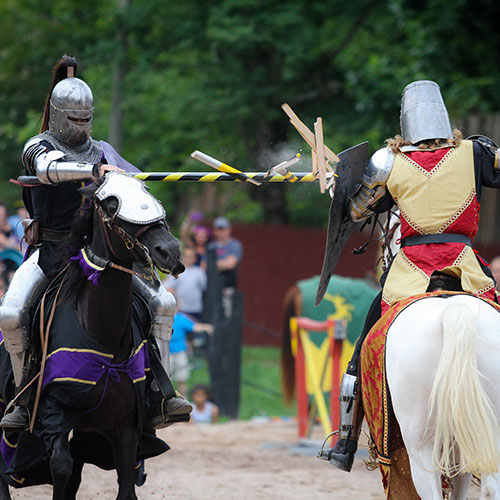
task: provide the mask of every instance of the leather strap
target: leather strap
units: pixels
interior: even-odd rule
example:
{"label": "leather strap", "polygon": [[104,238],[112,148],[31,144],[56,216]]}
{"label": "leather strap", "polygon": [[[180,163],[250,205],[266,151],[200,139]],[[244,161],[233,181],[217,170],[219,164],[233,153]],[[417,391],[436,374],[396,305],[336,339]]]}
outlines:
{"label": "leather strap", "polygon": [[70,233],[69,231],[62,231],[46,229],[40,228],[40,241],[46,241],[51,242],[64,243],[68,240]]}
{"label": "leather strap", "polygon": [[412,236],[405,238],[401,239],[401,248],[409,246],[413,246],[427,244],[461,243],[472,247],[472,242],[470,238],[464,235],[459,234],[447,233],[442,234],[431,234]]}
{"label": "leather strap", "polygon": [[170,379],[163,366],[156,350],[148,341],[148,347],[150,362],[150,368],[153,375],[156,381],[161,393],[165,400],[168,400],[176,395],[175,388],[174,388]]}
{"label": "leather strap", "polygon": [[[40,315],[40,336],[42,351],[42,356],[37,388],[31,421],[30,424],[30,432],[33,433],[39,402],[41,394],[46,361],[48,353],[49,335],[55,313],[57,306],[57,301],[61,290],[65,281],[66,275],[65,273],[55,295],[55,296],[46,325],[45,324],[45,300],[47,293],[44,294],[41,300]],[[69,265],[68,265],[58,274],[64,273],[67,269]]]}

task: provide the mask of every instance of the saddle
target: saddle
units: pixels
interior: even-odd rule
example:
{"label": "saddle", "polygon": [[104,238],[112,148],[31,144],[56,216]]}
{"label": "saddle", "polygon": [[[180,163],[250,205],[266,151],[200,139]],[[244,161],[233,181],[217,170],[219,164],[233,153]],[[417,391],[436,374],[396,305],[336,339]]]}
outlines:
{"label": "saddle", "polygon": [[429,285],[426,292],[433,292],[438,290],[449,291],[455,291],[459,292],[463,291],[460,278],[454,276],[439,272],[434,272],[431,276]]}

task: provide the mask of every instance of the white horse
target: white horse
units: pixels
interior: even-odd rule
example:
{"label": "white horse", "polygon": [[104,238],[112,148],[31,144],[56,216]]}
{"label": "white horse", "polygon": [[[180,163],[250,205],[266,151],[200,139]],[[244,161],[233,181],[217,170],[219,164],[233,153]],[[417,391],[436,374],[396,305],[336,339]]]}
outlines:
{"label": "white horse", "polygon": [[[386,374],[394,412],[399,424],[410,462],[412,479],[417,492],[422,500],[442,500],[441,475],[449,477],[452,483],[452,500],[464,500],[473,474],[481,477],[481,500],[500,500],[500,433],[499,429],[500,401],[500,315],[492,306],[473,296],[458,295],[447,298],[433,297],[415,302],[400,313],[389,329],[386,345]],[[395,230],[393,242],[400,237]]]}

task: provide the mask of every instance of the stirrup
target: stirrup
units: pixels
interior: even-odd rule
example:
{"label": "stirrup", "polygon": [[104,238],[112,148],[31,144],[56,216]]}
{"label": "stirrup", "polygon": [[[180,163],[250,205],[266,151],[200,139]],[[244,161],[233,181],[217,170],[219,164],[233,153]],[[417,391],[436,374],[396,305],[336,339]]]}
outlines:
{"label": "stirrup", "polygon": [[0,422],[0,427],[5,429],[26,430],[29,428],[30,420],[30,415],[28,409],[22,406],[16,406],[13,411],[4,415]]}
{"label": "stirrup", "polygon": [[322,444],[321,447],[316,456],[317,458],[325,460],[329,460],[329,458],[327,458],[327,456],[332,448],[327,448],[325,451],[325,445],[329,438],[335,435],[339,435],[339,430],[336,430],[327,435]]}
{"label": "stirrup", "polygon": [[193,408],[192,405],[183,398],[175,396],[166,400],[162,397],[160,405],[160,414],[154,415],[152,421],[153,428],[156,430],[167,427],[175,423],[186,422],[190,421],[190,414]]}
{"label": "stirrup", "polygon": [[[335,467],[346,472],[350,472],[352,468],[357,447],[357,441],[351,439],[347,440],[343,439],[339,439],[333,448],[324,448],[326,442],[331,436],[339,433],[339,431],[334,431],[326,437],[316,457],[328,461]],[[346,448],[352,448],[349,450]]]}

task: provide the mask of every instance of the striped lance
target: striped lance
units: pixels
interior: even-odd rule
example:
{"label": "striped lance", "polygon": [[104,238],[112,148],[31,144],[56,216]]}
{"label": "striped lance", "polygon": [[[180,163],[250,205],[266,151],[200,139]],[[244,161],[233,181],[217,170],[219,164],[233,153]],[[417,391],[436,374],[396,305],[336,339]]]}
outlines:
{"label": "striped lance", "polygon": [[[142,172],[132,175],[136,178],[145,181],[168,182],[244,182],[227,173],[213,172]],[[278,174],[273,174],[266,177],[266,172],[244,172],[245,176],[262,183],[292,183],[289,179],[282,175]],[[317,177],[309,172],[296,172],[291,174],[296,177],[298,182],[312,182],[317,181]],[[36,185],[41,184],[36,176],[19,176],[16,182],[25,185]],[[328,173],[327,178],[334,174]]]}

